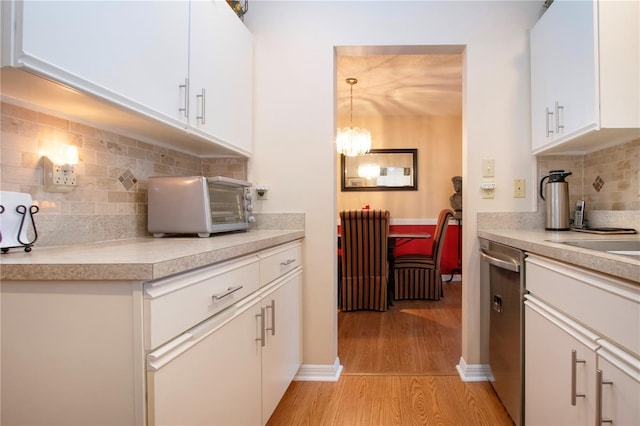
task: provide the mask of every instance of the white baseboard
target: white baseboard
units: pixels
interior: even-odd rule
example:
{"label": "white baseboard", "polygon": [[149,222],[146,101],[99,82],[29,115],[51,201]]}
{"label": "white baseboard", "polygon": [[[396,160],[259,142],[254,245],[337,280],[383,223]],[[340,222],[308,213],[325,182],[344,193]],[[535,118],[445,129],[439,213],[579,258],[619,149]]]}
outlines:
{"label": "white baseboard", "polygon": [[490,365],[470,365],[466,364],[465,360],[461,356],[459,363],[456,368],[463,382],[491,381],[493,377],[491,373]]}
{"label": "white baseboard", "polygon": [[449,274],[444,274],[446,275],[442,275],[442,280],[444,285],[445,284],[449,282],[458,282],[462,281],[462,275],[460,274],[454,274],[453,277]]}
{"label": "white baseboard", "polygon": [[301,366],[293,380],[296,381],[322,381],[333,382],[338,381],[343,370],[343,366],[341,365],[338,356],[333,365],[314,365],[304,364]]}

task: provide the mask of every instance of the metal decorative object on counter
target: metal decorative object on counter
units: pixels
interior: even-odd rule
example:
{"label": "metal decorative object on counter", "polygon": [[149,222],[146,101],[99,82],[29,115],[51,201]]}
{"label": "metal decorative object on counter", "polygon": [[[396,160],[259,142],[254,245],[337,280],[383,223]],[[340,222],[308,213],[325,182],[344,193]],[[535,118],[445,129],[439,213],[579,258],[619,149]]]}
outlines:
{"label": "metal decorative object on counter", "polygon": [[32,204],[31,194],[5,191],[0,191],[0,249],[2,253],[7,253],[10,248],[23,248],[25,252],[30,252],[34,243],[38,237],[34,216],[39,210],[38,206]]}

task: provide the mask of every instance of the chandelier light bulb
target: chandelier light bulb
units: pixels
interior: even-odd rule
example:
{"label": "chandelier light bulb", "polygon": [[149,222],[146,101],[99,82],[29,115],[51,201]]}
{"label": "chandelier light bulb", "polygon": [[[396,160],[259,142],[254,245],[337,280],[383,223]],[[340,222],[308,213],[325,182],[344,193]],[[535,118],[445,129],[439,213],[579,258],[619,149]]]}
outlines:
{"label": "chandelier light bulb", "polygon": [[338,152],[346,156],[355,156],[367,153],[371,150],[371,135],[368,130],[357,127],[347,127],[338,130],[336,142]]}
{"label": "chandelier light bulb", "polygon": [[368,153],[371,148],[371,133],[366,129],[357,127],[353,127],[353,85],[357,84],[358,80],[354,78],[347,78],[346,83],[350,85],[350,126],[343,128],[337,130],[336,144],[337,152],[346,156],[355,156]]}

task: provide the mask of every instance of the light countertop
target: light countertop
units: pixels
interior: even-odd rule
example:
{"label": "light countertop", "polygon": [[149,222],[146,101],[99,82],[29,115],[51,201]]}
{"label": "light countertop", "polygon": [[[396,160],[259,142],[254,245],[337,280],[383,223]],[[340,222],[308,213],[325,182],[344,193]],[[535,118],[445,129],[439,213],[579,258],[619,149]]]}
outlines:
{"label": "light countertop", "polygon": [[18,248],[11,249],[8,253],[0,254],[0,281],[53,280],[69,280],[73,281],[96,280],[151,280],[214,263],[220,262],[299,239],[304,238],[304,231],[294,230],[253,230],[253,231],[215,235],[208,238],[187,237],[139,238],[69,246],[47,247],[40,248],[35,245],[29,254]]}
{"label": "light countertop", "polygon": [[640,241],[640,236],[636,234],[599,235],[568,231],[552,231],[505,229],[484,229],[477,232],[478,237],[484,238],[529,252],[590,269],[596,271],[632,281],[636,284],[640,284],[640,258],[581,248],[564,244],[560,241],[591,240],[618,240],[622,239]]}

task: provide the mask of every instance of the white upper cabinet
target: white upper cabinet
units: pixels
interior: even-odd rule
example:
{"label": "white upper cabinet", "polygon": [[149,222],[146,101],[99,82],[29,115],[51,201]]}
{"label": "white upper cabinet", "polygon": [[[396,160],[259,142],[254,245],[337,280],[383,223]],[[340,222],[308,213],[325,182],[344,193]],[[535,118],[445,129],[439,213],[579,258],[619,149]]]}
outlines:
{"label": "white upper cabinet", "polygon": [[582,1],[556,0],[530,32],[531,53],[532,153],[537,154],[568,152],[584,153],[640,137],[640,56],[639,3],[622,1]]}
{"label": "white upper cabinet", "polygon": [[224,1],[192,1],[191,6],[191,23],[189,65],[190,87],[190,113],[189,122],[194,131],[211,135],[223,142],[229,143],[247,152],[252,152],[252,63],[253,42],[251,34]]}
{"label": "white upper cabinet", "polygon": [[[203,154],[234,153],[250,156],[252,147],[252,35],[224,0],[202,1],[91,1],[79,2],[15,1],[2,3],[3,26],[14,31],[3,30],[3,50],[2,65],[20,68],[94,96],[105,102],[106,108],[115,105],[129,114],[114,123],[107,109],[83,116],[83,108],[89,108],[91,101],[74,108],[56,100],[58,94],[52,91],[50,96],[36,96],[25,89],[17,90],[9,77],[2,80],[8,84],[2,94],[74,117],[74,111],[82,111],[77,118],[84,119],[103,116],[102,124],[125,130],[127,134],[140,135],[197,155]],[[15,86],[24,86],[23,80],[16,80]],[[3,69],[3,75],[14,77]]]}
{"label": "white upper cabinet", "polygon": [[187,76],[189,7],[186,2],[163,2],[160,8],[153,2],[27,2],[16,3],[18,26],[17,48],[13,66],[21,66],[73,87],[104,98],[131,109],[181,126],[178,108],[180,93],[179,83]]}

